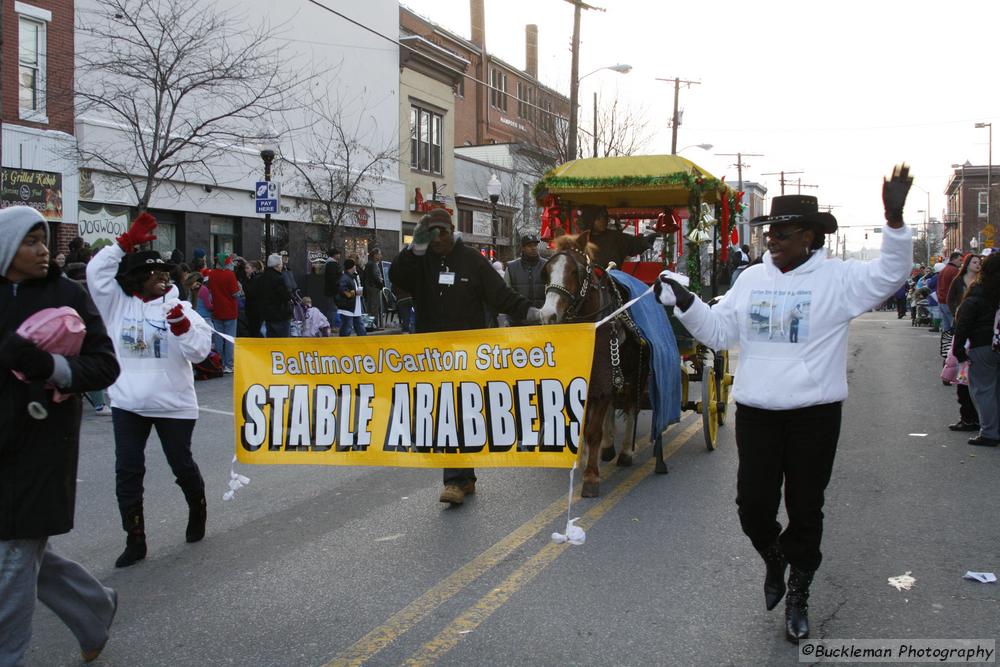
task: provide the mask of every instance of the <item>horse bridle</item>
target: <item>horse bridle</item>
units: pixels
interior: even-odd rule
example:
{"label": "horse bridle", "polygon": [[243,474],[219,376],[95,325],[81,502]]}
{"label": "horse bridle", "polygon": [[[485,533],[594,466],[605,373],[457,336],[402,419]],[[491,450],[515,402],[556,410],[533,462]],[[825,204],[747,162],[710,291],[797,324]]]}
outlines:
{"label": "horse bridle", "polygon": [[[553,282],[547,284],[545,293],[554,292],[569,299],[570,303],[562,320],[567,322],[580,317],[593,317],[608,309],[607,307],[601,307],[594,313],[583,316],[578,316],[578,312],[585,302],[590,291],[594,272],[594,266],[589,256],[581,250],[576,247],[562,250],[552,255],[549,260],[550,261],[561,255],[565,255],[573,261],[579,282],[581,286],[578,292],[574,292],[561,283]],[[583,261],[578,260],[574,255],[581,257]]]}

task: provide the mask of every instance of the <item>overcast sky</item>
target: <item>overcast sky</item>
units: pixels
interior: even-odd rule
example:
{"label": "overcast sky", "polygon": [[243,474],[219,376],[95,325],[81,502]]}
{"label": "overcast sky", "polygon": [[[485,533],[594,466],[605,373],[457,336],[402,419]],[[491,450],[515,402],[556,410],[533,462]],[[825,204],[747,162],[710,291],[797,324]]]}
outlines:
{"label": "overcast sky", "polygon": [[[656,133],[647,153],[670,153],[673,85],[655,79],[679,77],[702,82],[680,92],[684,114],[677,143],[684,156],[736,185],[735,158],[718,157],[715,153],[763,153],[764,157],[745,157],[744,179],[766,183],[769,197],[780,193],[779,178],[760,174],[782,170],[805,172],[787,177],[818,188],[802,188],[833,208],[841,227],[850,228],[849,247],[862,247],[864,231],[882,223],[881,179],[897,161],[908,161],[916,178],[906,210],[907,223],[922,222],[930,193],[930,215],[939,218],[945,205],[944,190],[953,163],[987,164],[988,130],[974,128],[974,123],[1000,120],[1000,88],[994,62],[1000,7],[998,0],[811,0],[668,2],[661,0],[592,0],[606,12],[584,11],[581,33],[580,75],[604,66],[627,62],[635,68],[627,76],[603,70],[582,81],[580,95],[589,105],[593,91],[615,95],[644,110]],[[539,24],[539,78],[568,96],[573,7],[564,0],[486,0],[487,49],[515,66],[524,67],[524,24]],[[407,7],[459,34],[469,37],[469,0],[404,0]],[[714,144],[712,151],[684,147],[701,143]],[[798,191],[786,184],[786,193]]]}

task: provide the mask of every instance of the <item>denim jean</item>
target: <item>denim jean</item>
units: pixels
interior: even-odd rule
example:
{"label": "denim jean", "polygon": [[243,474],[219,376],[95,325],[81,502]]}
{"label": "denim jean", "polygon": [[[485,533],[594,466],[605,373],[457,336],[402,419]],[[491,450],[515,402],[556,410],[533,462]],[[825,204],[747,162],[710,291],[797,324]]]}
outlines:
{"label": "denim jean", "polygon": [[[220,336],[213,334],[213,349],[220,355],[223,364],[225,368],[233,368],[233,344]],[[214,327],[218,332],[226,334],[232,337],[236,337],[237,325],[237,319],[223,320],[213,319],[212,322]]]}
{"label": "denim jean", "polygon": [[342,337],[350,336],[352,329],[357,336],[365,336],[367,333],[361,317],[359,316],[347,316],[341,315],[341,324],[339,334]]}
{"label": "denim jean", "polygon": [[335,303],[330,307],[330,311],[327,315],[329,323],[330,322],[332,330],[339,330],[341,323],[341,319],[338,308]]}
{"label": "denim jean", "polygon": [[112,416],[115,441],[116,466],[116,494],[120,510],[126,510],[142,503],[143,495],[143,482],[145,471],[145,447],[152,428],[155,428],[168,463],[186,498],[195,499],[204,495],[204,482],[191,450],[191,439],[196,419],[177,419],[158,417],[147,417],[119,408],[113,408]]}
{"label": "denim jean", "polygon": [[938,305],[941,322],[940,327],[942,331],[947,331],[952,329],[953,325],[953,317],[947,304],[942,303]]}
{"label": "denim jean", "polygon": [[98,648],[107,640],[109,627],[114,614],[116,597],[113,590],[104,586],[89,572],[76,562],[59,556],[44,537],[35,539],[0,540],[0,665],[22,666],[30,644],[32,620],[36,598],[51,609],[74,634],[82,650],[88,651]]}

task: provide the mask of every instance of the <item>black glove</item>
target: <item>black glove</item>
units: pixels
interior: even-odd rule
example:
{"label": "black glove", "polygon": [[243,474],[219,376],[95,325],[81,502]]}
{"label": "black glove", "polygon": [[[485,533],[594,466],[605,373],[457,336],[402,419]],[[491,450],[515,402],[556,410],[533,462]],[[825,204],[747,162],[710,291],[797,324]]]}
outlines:
{"label": "black glove", "polygon": [[959,346],[954,349],[953,353],[955,357],[960,363],[964,363],[969,360],[968,356],[967,351],[964,346]]}
{"label": "black glove", "polygon": [[16,334],[12,333],[6,336],[0,344],[0,366],[23,373],[28,380],[46,380],[52,376],[54,369],[54,360],[51,354],[41,350],[30,341]]}
{"label": "black glove", "polygon": [[884,179],[882,193],[886,220],[890,222],[902,222],[903,210],[908,192],[914,179],[909,174],[909,166],[903,163],[895,166],[891,179]]}
{"label": "black glove", "polygon": [[669,306],[676,306],[684,313],[691,306],[694,300],[694,295],[676,281],[661,276],[654,284],[654,293],[662,305]]}

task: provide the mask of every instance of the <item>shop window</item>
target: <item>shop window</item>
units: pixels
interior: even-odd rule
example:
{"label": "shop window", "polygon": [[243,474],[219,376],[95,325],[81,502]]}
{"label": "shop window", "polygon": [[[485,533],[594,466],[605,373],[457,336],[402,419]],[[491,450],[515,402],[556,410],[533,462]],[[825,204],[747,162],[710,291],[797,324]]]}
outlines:
{"label": "shop window", "polygon": [[218,253],[223,252],[229,254],[233,253],[235,248],[235,227],[234,223],[231,219],[216,217],[210,217],[210,236],[211,254],[214,264],[214,259]]}
{"label": "shop window", "polygon": [[465,234],[472,234],[473,230],[473,215],[471,210],[463,209],[458,210],[458,231]]}

